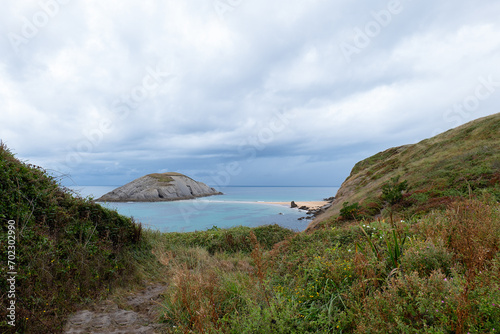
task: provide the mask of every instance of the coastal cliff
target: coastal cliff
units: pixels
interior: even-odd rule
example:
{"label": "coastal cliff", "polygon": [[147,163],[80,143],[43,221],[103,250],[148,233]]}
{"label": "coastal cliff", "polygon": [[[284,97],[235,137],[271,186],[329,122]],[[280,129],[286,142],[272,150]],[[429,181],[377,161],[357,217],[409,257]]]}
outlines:
{"label": "coastal cliff", "polygon": [[170,201],[189,199],[223,194],[201,182],[198,182],[183,174],[170,172],[171,173],[158,173],[145,175],[110,192],[97,199],[98,202],[130,202],[128,201],[141,202]]}
{"label": "coastal cliff", "polygon": [[383,187],[395,178],[407,181],[409,186],[397,208],[402,216],[410,216],[424,214],[434,209],[442,209],[458,198],[487,194],[500,201],[500,113],[492,115],[475,120],[418,143],[391,148],[376,154],[357,163],[338,191],[330,208],[320,215],[309,225],[308,230],[318,228],[321,224],[338,218],[344,203],[353,204],[359,203],[358,217],[371,219],[382,214],[386,206],[381,196]]}

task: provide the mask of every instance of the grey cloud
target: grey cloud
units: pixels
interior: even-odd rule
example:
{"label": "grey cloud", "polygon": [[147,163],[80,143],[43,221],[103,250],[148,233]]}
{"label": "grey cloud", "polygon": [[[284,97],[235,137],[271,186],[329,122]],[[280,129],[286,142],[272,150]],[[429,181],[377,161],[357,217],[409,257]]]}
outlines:
{"label": "grey cloud", "polygon": [[[164,170],[189,171],[211,184],[212,178],[233,163],[240,163],[241,171],[230,179],[235,184],[286,184],[288,179],[299,184],[340,183],[356,161],[385,148],[417,141],[475,118],[498,111],[500,85],[470,110],[456,111],[454,107],[473,95],[480,78],[491,78],[499,83],[500,28],[497,21],[500,11],[499,1],[399,1],[401,9],[384,23],[383,13],[393,1],[371,2],[331,1],[293,2],[242,1],[220,16],[211,1],[178,2],[168,1],[132,2],[72,1],[59,7],[59,11],[15,52],[9,40],[9,32],[22,33],[23,25],[43,9],[40,4],[54,3],[60,0],[42,0],[39,4],[23,1],[4,5],[0,18],[0,116],[0,138],[24,159],[70,173],[79,184],[119,184],[145,173]],[[371,31],[367,45],[355,45],[357,29],[366,34],[367,24],[381,31]],[[273,123],[273,117],[281,111],[292,117],[282,128]],[[342,42],[358,48],[349,61],[341,51]],[[160,73],[159,83],[151,79],[151,71]]]}

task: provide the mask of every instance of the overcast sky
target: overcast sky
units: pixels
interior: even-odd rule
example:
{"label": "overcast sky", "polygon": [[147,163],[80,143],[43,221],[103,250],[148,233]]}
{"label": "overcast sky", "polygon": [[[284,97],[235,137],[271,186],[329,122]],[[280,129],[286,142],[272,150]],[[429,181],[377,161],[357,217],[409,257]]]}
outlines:
{"label": "overcast sky", "polygon": [[67,185],[120,185],[150,172],[177,171],[212,185],[296,185],[333,186],[340,185],[356,162],[387,148],[416,142],[474,119],[500,112],[500,0],[399,1],[296,0],[105,0],[19,0],[3,2],[0,17],[0,137],[19,158],[47,169],[56,175],[67,174],[63,181]]}

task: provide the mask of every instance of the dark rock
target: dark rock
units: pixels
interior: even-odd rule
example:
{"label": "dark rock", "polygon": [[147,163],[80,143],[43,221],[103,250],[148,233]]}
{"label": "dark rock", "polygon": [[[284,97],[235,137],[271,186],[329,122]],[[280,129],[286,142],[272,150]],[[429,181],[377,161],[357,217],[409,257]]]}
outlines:
{"label": "dark rock", "polygon": [[320,208],[320,210],[325,210],[331,207],[332,205],[332,203],[329,203],[325,205]]}
{"label": "dark rock", "polygon": [[297,206],[297,204],[293,201],[291,201],[291,208],[296,208]]}

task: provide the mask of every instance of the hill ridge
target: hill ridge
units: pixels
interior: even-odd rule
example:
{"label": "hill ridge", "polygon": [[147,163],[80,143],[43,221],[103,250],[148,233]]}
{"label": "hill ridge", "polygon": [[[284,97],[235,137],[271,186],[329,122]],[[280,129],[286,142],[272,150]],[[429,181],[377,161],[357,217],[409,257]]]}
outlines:
{"label": "hill ridge", "polygon": [[427,211],[433,208],[432,201],[439,202],[438,198],[447,201],[456,196],[465,196],[470,191],[476,193],[489,192],[500,201],[500,112],[492,115],[480,118],[421,141],[415,144],[410,144],[389,148],[356,163],[338,191],[330,209],[318,217],[309,225],[308,229],[315,228],[320,224],[340,214],[343,203],[363,203],[362,212],[368,216],[372,217],[380,213],[383,208],[383,203],[380,198],[382,186],[393,178],[398,177],[408,181],[410,187],[405,205],[414,207],[407,214],[416,214],[420,213],[418,196],[422,197],[422,201],[431,199],[431,203],[420,211]]}

